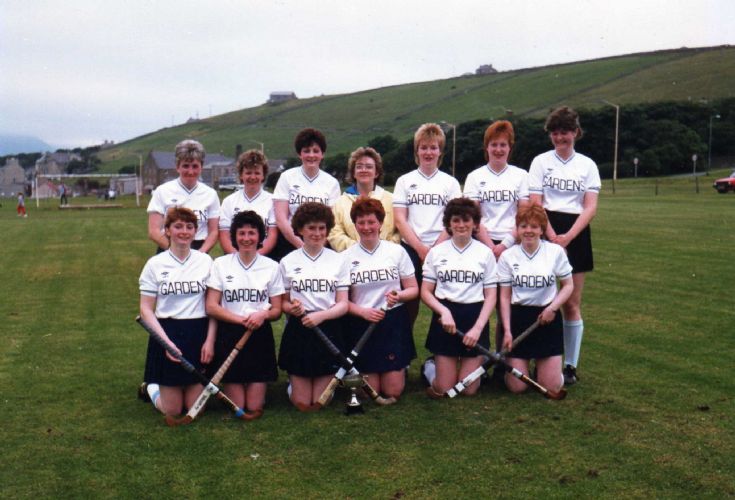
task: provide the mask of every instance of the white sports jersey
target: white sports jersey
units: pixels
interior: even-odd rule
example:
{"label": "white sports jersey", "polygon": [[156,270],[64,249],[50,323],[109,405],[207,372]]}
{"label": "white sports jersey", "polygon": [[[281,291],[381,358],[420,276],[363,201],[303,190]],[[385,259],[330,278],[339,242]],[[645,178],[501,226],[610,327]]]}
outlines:
{"label": "white sports jersey", "polygon": [[457,248],[451,238],[430,249],[423,266],[423,279],[436,284],[434,294],[437,298],[465,304],[484,301],[484,288],[495,288],[497,284],[495,259],[491,250],[485,245],[474,239],[463,249]]}
{"label": "white sports jersey", "polygon": [[342,255],[330,249],[323,249],[318,256],[312,258],[302,248],[293,251],[280,260],[280,268],[284,283],[285,290],[290,293],[291,300],[299,300],[307,311],[316,311],[330,309],[336,302],[336,291],[341,290],[348,290],[350,284],[347,262]]}
{"label": "white sports jersey", "polygon": [[221,305],[227,310],[240,315],[244,315],[255,310],[264,310],[268,308],[270,297],[280,295],[285,293],[278,263],[267,257],[258,254],[248,267],[242,261],[238,253],[233,253],[215,259],[210,277],[207,281],[207,286],[222,292]]}
{"label": "white sports jersey", "polygon": [[266,228],[276,226],[275,217],[273,207],[273,198],[272,194],[262,189],[259,193],[252,198],[248,198],[243,188],[231,194],[224,199],[221,206],[221,212],[219,222],[219,229],[228,231],[236,214],[242,211],[251,210],[256,212],[263,220]]}
{"label": "white sports jersey", "polygon": [[213,261],[209,255],[192,249],[187,258],[181,262],[169,249],[150,258],[145,265],[139,279],[140,294],[145,296],[156,297],[156,304],[155,315],[159,318],[190,319],[206,317],[205,302],[206,282],[209,276]]}
{"label": "white sports jersey", "polygon": [[329,174],[320,170],[316,177],[310,179],[304,172],[302,167],[294,167],[283,172],[280,177],[274,190],[273,199],[289,201],[289,221],[300,205],[306,202],[319,202],[332,208],[341,194],[339,182]]}
{"label": "white sports jersey", "polygon": [[501,287],[512,286],[512,304],[539,306],[545,306],[553,300],[557,292],[557,285],[556,280],[571,277],[572,268],[562,247],[558,245],[541,239],[539,247],[533,255],[528,255],[521,245],[515,245],[502,253],[498,263],[498,280]]}
{"label": "white sports jersey", "polygon": [[175,206],[191,209],[197,215],[198,227],[194,240],[205,240],[208,234],[207,220],[220,216],[220,204],[218,195],[212,188],[200,182],[190,191],[177,178],[159,186],[155,189],[147,209],[147,213],[159,213],[165,216],[168,209]]}
{"label": "white sports jersey", "polygon": [[461,190],[457,180],[444,172],[438,170],[430,177],[425,176],[420,170],[416,169],[402,176],[397,180],[393,195],[393,207],[407,208],[407,222],[424,245],[431,246],[435,243],[444,228],[442,221],[444,208],[451,199],[461,197]]}
{"label": "white sports jersey", "polygon": [[598,168],[594,161],[584,155],[575,152],[568,160],[563,161],[557,154],[552,150],[537,156],[533,161],[529,171],[529,190],[531,194],[543,194],[543,206],[546,210],[572,214],[582,213],[584,196],[586,192],[600,193],[601,183]]}
{"label": "white sports jersey", "polygon": [[[405,249],[400,245],[386,241],[380,241],[377,247],[371,252],[359,243],[350,247],[342,253],[348,263],[350,275],[350,301],[363,307],[378,308],[385,304],[385,294],[394,290],[401,291],[401,278],[409,277],[415,275],[415,269]],[[395,307],[403,304],[399,303]]]}
{"label": "white sports jersey", "polygon": [[524,170],[512,165],[508,165],[499,173],[494,172],[489,165],[484,165],[468,174],[464,187],[464,196],[479,202],[481,209],[482,217],[481,222],[487,230],[492,240],[501,240],[510,235],[515,227],[515,217],[517,213],[518,201],[529,199],[528,180],[528,173]]}

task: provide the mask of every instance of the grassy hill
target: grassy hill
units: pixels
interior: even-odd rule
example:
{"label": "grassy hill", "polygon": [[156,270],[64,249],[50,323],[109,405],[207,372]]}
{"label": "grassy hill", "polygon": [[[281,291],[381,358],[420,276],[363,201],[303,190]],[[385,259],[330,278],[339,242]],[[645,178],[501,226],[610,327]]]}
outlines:
{"label": "grassy hill", "polygon": [[136,153],[146,153],[152,149],[170,151],[182,138],[195,138],[203,142],[208,151],[233,155],[237,143],[245,148],[256,147],[256,141],[264,143],[267,156],[274,158],[292,156],[292,140],[297,131],[306,126],[320,127],[327,135],[330,154],[349,151],[378,135],[390,134],[402,140],[408,139],[419,124],[429,121],[446,121],[454,123],[503,116],[508,109],[516,116],[542,116],[552,107],[562,104],[592,108],[605,106],[602,99],[620,104],[725,98],[735,96],[735,47],[724,46],[696,49],[683,49],[635,54],[557,65],[504,72],[491,75],[459,77],[435,81],[386,87],[347,94],[307,98],[275,105],[263,105],[219,115],[193,123],[163,129],[122,143],[101,153],[104,171],[116,172],[119,167],[137,163]]}

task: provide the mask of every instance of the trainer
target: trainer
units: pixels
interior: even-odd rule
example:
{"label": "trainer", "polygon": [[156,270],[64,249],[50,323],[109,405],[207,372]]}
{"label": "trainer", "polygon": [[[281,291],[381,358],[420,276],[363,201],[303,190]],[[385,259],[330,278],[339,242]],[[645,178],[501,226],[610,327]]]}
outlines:
{"label": "trainer", "polygon": [[194,140],[184,140],[177,144],[175,150],[176,170],[180,177],[165,183],[155,189],[147,209],[148,215],[148,237],[159,246],[159,252],[167,249],[170,241],[165,237],[163,229],[164,217],[168,209],[175,206],[188,208],[194,212],[197,218],[198,228],[191,247],[206,253],[210,251],[217,242],[220,211],[220,204],[218,195],[211,187],[199,182],[206,153],[202,144]]}
{"label": "trainer", "polygon": [[[500,308],[504,331],[503,348],[510,348],[513,340],[538,319],[541,325],[515,348],[509,355],[509,364],[529,376],[529,360],[536,359],[537,382],[551,390],[558,391],[563,387],[561,356],[563,349],[562,319],[557,313],[573,292],[572,268],[562,246],[540,239],[548,227],[548,220],[545,212],[538,204],[520,208],[516,218],[516,229],[522,243],[503,252],[498,263],[498,279],[500,287]],[[506,373],[505,381],[508,388],[515,393],[523,392],[527,387],[525,383]],[[562,285],[557,292],[557,283]]]}
{"label": "trainer", "polygon": [[555,149],[539,155],[532,162],[529,173],[529,189],[531,202],[542,206],[546,211],[549,223],[545,232],[548,240],[565,248],[572,268],[574,288],[572,295],[562,308],[564,337],[564,376],[566,386],[578,381],[577,369],[584,328],[581,312],[581,304],[586,272],[593,271],[593,259],[590,223],[596,214],[601,183],[597,165],[589,158],[575,151],[575,141],[582,137],[583,132],[580,126],[578,114],[571,108],[565,106],[552,111],[546,121],[545,128]]}
{"label": "trainer", "polygon": [[360,197],[351,207],[350,216],[359,237],[359,243],[348,248],[343,254],[350,267],[350,294],[348,324],[346,332],[348,346],[353,347],[371,323],[379,323],[360,352],[355,364],[360,372],[367,375],[369,384],[378,392],[387,397],[399,398],[405,386],[407,367],[416,354],[407,308],[403,304],[418,297],[418,291],[413,264],[404,248],[393,242],[382,240],[382,225],[386,215],[383,204],[377,199]]}

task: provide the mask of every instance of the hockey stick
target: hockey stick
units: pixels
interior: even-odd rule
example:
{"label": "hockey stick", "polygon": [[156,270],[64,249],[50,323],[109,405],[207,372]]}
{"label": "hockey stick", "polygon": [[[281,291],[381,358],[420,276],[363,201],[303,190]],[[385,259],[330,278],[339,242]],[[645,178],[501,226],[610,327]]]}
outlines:
{"label": "hockey stick", "polygon": [[233,401],[222,392],[220,388],[204,375],[197,370],[194,366],[173,348],[149,325],[138,315],[135,320],[140,324],[142,328],[148,332],[151,337],[173,357],[179,361],[183,369],[192,374],[204,385],[204,390],[208,391],[226,404],[235,414],[236,418],[244,419],[245,411],[237,406]]}
{"label": "hockey stick", "polygon": [[[493,365],[497,363],[497,360],[491,357],[483,356],[484,360],[480,366],[465,377],[446,392],[446,396],[453,398],[462,392],[479,378]],[[513,341],[510,349],[506,349],[497,354],[503,359],[521,342],[531,334],[540,324],[538,319],[517,337]],[[465,336],[461,332],[460,336]]]}
{"label": "hockey stick", "polygon": [[[517,369],[508,364],[504,358],[500,353],[492,352],[480,345],[476,345],[475,347],[480,353],[501,365],[512,375],[519,379],[549,399],[558,400],[564,399],[566,396],[566,391],[563,387],[558,391],[553,391],[544,387]],[[463,332],[457,331],[457,335],[464,336]]]}
{"label": "hockey stick", "polygon": [[[342,366],[336,373],[328,385],[324,390],[317,401],[322,407],[328,405],[332,398],[337,387],[354,365],[357,358],[360,352],[380,322],[380,321],[370,324],[353,348],[350,353],[346,358],[349,366]],[[384,313],[387,312],[387,306],[385,305],[380,308]]]}
{"label": "hockey stick", "polygon": [[[212,393],[205,387],[200,394],[185,416],[180,419],[170,416],[166,416],[166,423],[170,426],[186,425],[192,422],[204,408]],[[236,344],[233,349],[217,371],[213,376],[211,380],[211,384],[219,384],[219,383],[252,334],[253,330],[248,329],[242,336]],[[248,421],[248,413],[244,414],[243,419]]]}
{"label": "hockey stick", "polygon": [[[323,331],[318,325],[311,328],[325,345],[332,355],[334,355],[338,360],[341,366],[346,370],[347,374],[353,375],[361,377],[361,375],[339,349]],[[372,399],[379,405],[384,406],[393,404],[397,402],[397,401],[394,397],[386,398],[381,397],[367,381],[363,379],[362,388],[368,395]]]}

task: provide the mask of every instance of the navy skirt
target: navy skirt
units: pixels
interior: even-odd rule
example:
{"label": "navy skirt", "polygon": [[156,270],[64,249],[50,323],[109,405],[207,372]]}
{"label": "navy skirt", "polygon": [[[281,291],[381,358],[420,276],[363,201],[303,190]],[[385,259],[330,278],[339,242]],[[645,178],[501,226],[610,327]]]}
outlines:
{"label": "navy skirt", "polygon": [[[552,322],[546,325],[541,325],[517,346],[508,356],[523,359],[540,359],[563,354],[563,324],[561,312],[559,311]],[[536,320],[546,306],[533,306],[511,305],[511,328],[514,339],[518,336]]]}
{"label": "navy skirt", "polygon": [[[572,274],[592,271],[594,267],[591,237],[591,229],[589,225],[580,232],[578,236],[567,245],[566,250],[568,259],[572,267]],[[564,234],[572,227],[579,215],[550,211],[546,211],[550,223],[554,230],[558,234]]]}
{"label": "navy skirt", "polygon": [[[416,358],[416,352],[408,312],[404,305],[387,311],[385,319],[379,323],[357,357],[355,365],[358,370],[363,373],[382,373],[400,370],[408,366],[411,360]],[[351,316],[346,320],[348,327],[345,332],[347,344],[351,350],[371,323],[356,316]]]}
{"label": "navy skirt", "polygon": [[[473,357],[481,355],[475,348],[469,349],[462,342],[462,338],[458,335],[452,335],[444,331],[439,321],[440,316],[433,312],[430,327],[425,346],[432,354],[454,357]],[[440,303],[449,308],[455,322],[457,329],[465,333],[474,326],[484,302],[465,304],[456,303],[439,298]],[[489,332],[489,326],[486,322],[477,343],[486,348],[490,349]]]}
{"label": "navy skirt", "polygon": [[[278,366],[291,375],[311,378],[326,375],[333,375],[340,367],[339,361],[328,349],[322,340],[318,337],[316,332],[302,325],[300,318],[289,316],[282,336],[278,358]],[[323,322],[318,326],[343,354],[346,352],[342,331],[342,318]]]}
{"label": "navy skirt", "polygon": [[[222,383],[236,383],[271,382],[277,380],[277,372],[274,337],[270,321],[265,321],[261,327],[252,334],[221,380]],[[209,368],[208,375],[212,377],[231,353],[235,345],[246,331],[245,326],[226,322],[218,321],[217,336],[215,343],[215,354],[214,359]]]}
{"label": "navy skirt", "polygon": [[[200,371],[204,372],[204,367],[201,363],[201,347],[206,339],[208,324],[208,317],[193,319],[157,319],[169,338],[179,349],[185,358]],[[186,386],[200,383],[198,378],[184,369],[181,364],[170,361],[166,356],[164,348],[149,335],[148,350],[144,379],[148,383],[156,383],[163,386]]]}

